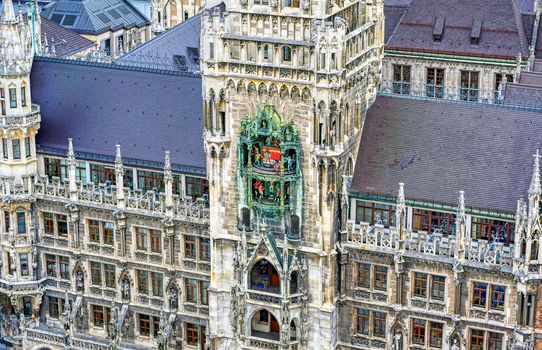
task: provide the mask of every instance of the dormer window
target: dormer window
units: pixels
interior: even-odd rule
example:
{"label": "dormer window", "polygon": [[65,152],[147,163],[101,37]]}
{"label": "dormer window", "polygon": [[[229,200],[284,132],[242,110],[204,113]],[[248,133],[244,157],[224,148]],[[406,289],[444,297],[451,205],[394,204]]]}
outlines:
{"label": "dormer window", "polygon": [[480,20],[474,20],[471,31],[471,45],[479,45],[480,41],[481,32],[482,28],[482,21]]}
{"label": "dormer window", "polygon": [[444,17],[438,17],[435,22],[434,26],[433,35],[433,41],[436,42],[441,42],[445,24],[445,21]]}
{"label": "dormer window", "polygon": [[17,108],[17,102],[16,89],[14,88],[9,88],[10,107],[11,108]]}

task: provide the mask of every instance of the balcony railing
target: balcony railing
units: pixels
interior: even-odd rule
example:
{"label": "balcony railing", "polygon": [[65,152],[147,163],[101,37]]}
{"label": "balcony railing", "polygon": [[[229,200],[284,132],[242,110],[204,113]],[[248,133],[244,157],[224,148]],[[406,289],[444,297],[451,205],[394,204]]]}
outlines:
{"label": "balcony railing", "polygon": [[[354,221],[347,222],[347,242],[352,243],[359,244],[362,249],[369,249],[373,248],[386,249],[393,252],[399,249],[399,238],[397,230],[394,226],[387,227],[378,224],[372,225],[362,222],[356,225]],[[407,229],[405,233],[405,240],[404,249],[408,251],[420,253],[433,256],[440,256],[453,258],[458,256],[455,235],[444,235],[436,231],[431,233]],[[513,260],[513,245],[500,242],[489,242],[482,240],[477,240],[466,237],[465,258],[468,261],[506,267],[511,267]]]}
{"label": "balcony railing", "polygon": [[[177,195],[172,195],[172,204],[170,208],[166,205],[166,194],[153,191],[144,192],[139,190],[131,190],[125,187],[124,191],[125,203],[125,210],[141,211],[165,215],[171,213],[174,219],[199,223],[206,223],[209,219],[209,211],[207,201],[203,198],[198,198],[194,200],[182,198]],[[71,200],[71,196],[69,182],[56,177],[40,176],[26,176],[22,178],[22,183],[15,183],[15,177],[0,177],[0,197],[34,196],[44,198],[51,198],[65,200]],[[76,183],[75,197],[79,203],[91,203],[104,206],[119,207],[119,190],[115,185],[104,184],[96,185],[92,183],[86,184]]]}
{"label": "balcony railing", "polygon": [[40,113],[40,109],[38,105],[33,104],[31,107],[31,112],[28,114],[20,116],[4,116],[0,117],[1,128],[5,128],[26,126],[38,123],[41,121]]}

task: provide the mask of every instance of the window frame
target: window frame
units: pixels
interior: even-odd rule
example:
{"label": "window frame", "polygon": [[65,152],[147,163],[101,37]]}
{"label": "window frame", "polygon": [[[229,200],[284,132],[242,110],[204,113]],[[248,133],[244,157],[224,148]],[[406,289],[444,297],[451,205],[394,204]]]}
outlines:
{"label": "window frame", "polygon": [[392,91],[394,94],[409,95],[411,94],[412,68],[411,65],[397,64],[393,64],[393,74]]}
{"label": "window frame", "polygon": [[[464,70],[460,70],[460,100],[471,102],[476,102],[479,100],[480,86],[480,71]],[[465,82],[464,80],[465,76],[467,78]]]}

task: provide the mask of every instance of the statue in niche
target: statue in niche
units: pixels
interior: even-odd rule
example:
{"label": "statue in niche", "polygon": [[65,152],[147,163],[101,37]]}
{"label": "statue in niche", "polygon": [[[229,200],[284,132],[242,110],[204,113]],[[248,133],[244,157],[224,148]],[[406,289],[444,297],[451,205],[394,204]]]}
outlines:
{"label": "statue in niche", "polygon": [[453,350],[459,350],[461,349],[459,341],[457,337],[454,337],[452,341],[452,344],[450,349]]}
{"label": "statue in niche", "polygon": [[171,288],[169,292],[169,303],[170,309],[177,310],[178,308],[178,293],[176,288]]}
{"label": "statue in niche", "polygon": [[76,273],[76,288],[78,292],[83,292],[84,290],[84,276],[82,271],[80,270],[82,269],[78,269]]}
{"label": "statue in niche", "polygon": [[402,340],[402,332],[398,329],[396,329],[393,338],[393,350],[402,350],[403,341]]}
{"label": "statue in niche", "polygon": [[159,350],[166,350],[167,346],[168,330],[167,317],[163,310],[161,312],[159,326],[158,336],[157,341]]}
{"label": "statue in niche", "polygon": [[260,124],[261,129],[267,129],[268,125],[268,123],[266,119],[262,119],[261,122],[261,126]]}
{"label": "statue in niche", "polygon": [[123,278],[121,286],[122,290],[121,291],[122,296],[122,300],[127,301],[131,300],[130,299],[130,283],[128,279],[129,278]]}

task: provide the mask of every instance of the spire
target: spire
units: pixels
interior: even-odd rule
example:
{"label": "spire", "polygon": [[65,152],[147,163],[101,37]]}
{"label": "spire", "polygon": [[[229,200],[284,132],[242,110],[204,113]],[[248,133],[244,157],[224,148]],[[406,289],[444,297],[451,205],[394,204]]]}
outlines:
{"label": "spire", "polygon": [[67,157],[68,155],[68,160],[70,164],[75,162],[75,157],[73,145],[73,140],[72,138],[68,138],[68,152]]}
{"label": "spire", "polygon": [[168,151],[165,152],[164,171],[165,177],[168,178],[172,179],[172,173],[170,156],[170,152]]}
{"label": "spire", "polygon": [[533,196],[540,195],[542,194],[542,190],[540,182],[540,156],[538,148],[536,152],[533,156],[534,156],[534,165],[531,183],[530,186],[528,193]]}
{"label": "spire", "polygon": [[13,22],[16,20],[15,13],[12,0],[4,0],[2,3],[2,14],[1,21],[4,22]]}
{"label": "spire", "polygon": [[122,176],[124,173],[122,161],[121,152],[121,148],[120,144],[117,144],[116,147],[115,166],[115,170],[117,175]]}

